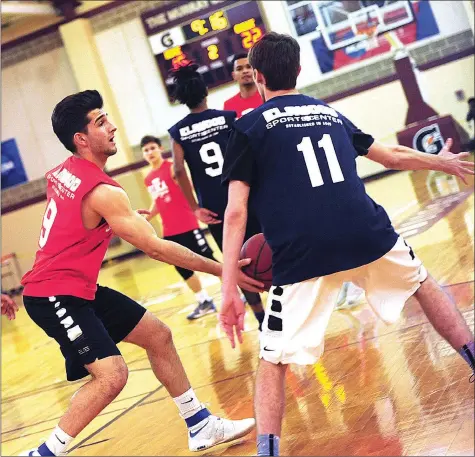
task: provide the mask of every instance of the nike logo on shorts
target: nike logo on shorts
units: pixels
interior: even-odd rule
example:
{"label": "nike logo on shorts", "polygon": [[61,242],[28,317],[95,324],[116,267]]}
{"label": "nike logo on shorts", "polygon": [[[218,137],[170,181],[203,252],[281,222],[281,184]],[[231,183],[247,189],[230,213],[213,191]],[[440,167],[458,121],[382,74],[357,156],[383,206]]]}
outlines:
{"label": "nike logo on shorts", "polygon": [[266,346],[262,349],[265,351],[274,351],[274,349],[270,349],[266,347],[268,346]]}

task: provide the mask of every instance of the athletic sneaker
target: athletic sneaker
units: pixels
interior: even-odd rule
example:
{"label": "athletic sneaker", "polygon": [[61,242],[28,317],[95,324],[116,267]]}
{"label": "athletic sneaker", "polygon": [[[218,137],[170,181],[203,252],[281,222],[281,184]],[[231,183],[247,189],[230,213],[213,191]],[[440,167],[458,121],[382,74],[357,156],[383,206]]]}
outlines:
{"label": "athletic sneaker", "polygon": [[229,420],[210,415],[205,421],[203,426],[203,421],[188,430],[188,441],[190,451],[199,451],[207,449],[213,446],[235,440],[244,436],[250,432],[255,426],[255,420],[251,418],[240,420]]}
{"label": "athletic sneaker", "polygon": [[19,454],[19,456],[53,456],[56,455],[52,453],[46,445],[47,444],[43,443],[37,448],[32,449]]}
{"label": "athletic sneaker", "polygon": [[364,290],[356,286],[350,282],[343,285],[337,300],[335,310],[342,310],[354,308],[358,305],[364,294]]}
{"label": "athletic sneaker", "polygon": [[212,300],[207,300],[197,306],[194,311],[187,316],[188,321],[189,320],[194,320],[204,316],[208,314],[217,312],[217,310]]}

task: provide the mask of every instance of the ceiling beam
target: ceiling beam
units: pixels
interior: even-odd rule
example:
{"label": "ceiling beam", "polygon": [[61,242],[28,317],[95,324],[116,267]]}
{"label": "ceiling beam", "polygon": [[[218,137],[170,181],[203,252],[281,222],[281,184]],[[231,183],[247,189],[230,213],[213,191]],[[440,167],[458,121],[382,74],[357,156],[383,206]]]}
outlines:
{"label": "ceiling beam", "polygon": [[41,15],[55,15],[56,13],[55,9],[51,4],[44,2],[20,1],[1,1],[1,11],[2,15],[7,14]]}

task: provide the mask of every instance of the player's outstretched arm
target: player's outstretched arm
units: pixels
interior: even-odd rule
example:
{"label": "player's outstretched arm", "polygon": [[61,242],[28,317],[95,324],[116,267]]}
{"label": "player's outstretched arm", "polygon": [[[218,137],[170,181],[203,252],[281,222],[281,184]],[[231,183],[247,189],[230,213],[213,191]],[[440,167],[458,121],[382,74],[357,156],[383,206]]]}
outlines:
{"label": "player's outstretched arm", "polygon": [[366,157],[385,166],[387,168],[401,170],[435,170],[444,172],[459,177],[462,181],[466,183],[466,175],[474,175],[474,162],[463,160],[471,154],[467,152],[456,154],[449,152],[453,142],[449,137],[440,153],[435,155],[420,152],[416,150],[400,145],[390,146],[375,142],[369,148]]}
{"label": "player's outstretched arm", "polygon": [[202,222],[208,224],[215,224],[222,222],[216,218],[217,214],[205,208],[200,208],[194,195],[192,186],[185,167],[184,152],[182,146],[171,138],[170,139],[172,150],[174,167],[173,168],[175,177],[184,195],[196,217]]}
{"label": "player's outstretched arm", "polygon": [[[221,277],[222,265],[195,253],[179,244],[166,240],[160,239],[151,225],[140,215],[132,209],[128,196],[122,188],[103,184],[96,187],[89,195],[87,202],[90,209],[105,219],[115,234],[144,252],[151,258],[194,271],[200,271]],[[245,275],[239,270],[239,280],[240,286],[257,292],[262,290],[263,284]],[[239,264],[242,266],[250,262],[246,261]]]}
{"label": "player's outstretched arm", "polygon": [[228,204],[225,213],[223,244],[223,259],[224,257],[222,288],[222,304],[220,312],[220,321],[222,326],[231,342],[232,347],[235,348],[234,328],[238,339],[242,343],[242,332],[244,329],[244,322],[245,308],[237,289],[239,271],[237,267],[244,238],[247,220],[247,210],[250,187],[246,182],[234,180],[230,182],[228,193]]}

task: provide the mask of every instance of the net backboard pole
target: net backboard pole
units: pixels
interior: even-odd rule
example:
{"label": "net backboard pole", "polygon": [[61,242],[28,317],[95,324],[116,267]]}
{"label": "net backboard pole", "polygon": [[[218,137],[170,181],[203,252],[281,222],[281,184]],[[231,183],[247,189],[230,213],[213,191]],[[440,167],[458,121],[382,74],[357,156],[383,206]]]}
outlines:
{"label": "net backboard pole", "polygon": [[408,109],[406,117],[405,124],[408,125],[439,115],[432,107],[428,105],[423,96],[416,73],[418,71],[414,61],[405,49],[401,49],[396,52],[394,56],[394,63],[396,71],[407,100],[408,105]]}

